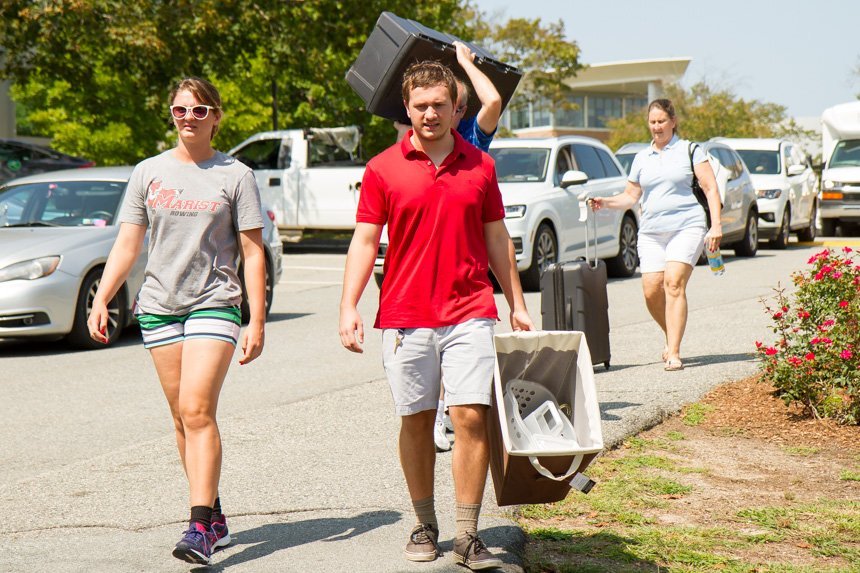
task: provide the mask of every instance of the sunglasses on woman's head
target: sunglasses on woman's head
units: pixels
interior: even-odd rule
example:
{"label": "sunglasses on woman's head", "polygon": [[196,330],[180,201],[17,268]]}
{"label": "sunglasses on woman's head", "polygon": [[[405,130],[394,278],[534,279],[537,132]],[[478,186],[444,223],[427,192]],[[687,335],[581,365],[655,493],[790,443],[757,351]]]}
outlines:
{"label": "sunglasses on woman's head", "polygon": [[212,106],[204,105],[187,106],[179,105],[171,105],[170,109],[172,116],[176,119],[185,119],[189,111],[194,119],[203,120],[208,117],[209,111],[216,108]]}

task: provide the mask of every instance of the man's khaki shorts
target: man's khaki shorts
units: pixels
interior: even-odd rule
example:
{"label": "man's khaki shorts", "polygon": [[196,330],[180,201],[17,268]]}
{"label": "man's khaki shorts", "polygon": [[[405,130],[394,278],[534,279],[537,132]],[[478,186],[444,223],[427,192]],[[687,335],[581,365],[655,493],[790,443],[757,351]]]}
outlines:
{"label": "man's khaki shorts", "polygon": [[493,344],[494,319],[477,318],[457,325],[435,328],[384,329],[382,333],[383,362],[393,397],[396,413],[402,417],[437,408],[441,381],[444,376],[445,402],[448,406],[475,404],[489,405],[495,364],[495,356]]}

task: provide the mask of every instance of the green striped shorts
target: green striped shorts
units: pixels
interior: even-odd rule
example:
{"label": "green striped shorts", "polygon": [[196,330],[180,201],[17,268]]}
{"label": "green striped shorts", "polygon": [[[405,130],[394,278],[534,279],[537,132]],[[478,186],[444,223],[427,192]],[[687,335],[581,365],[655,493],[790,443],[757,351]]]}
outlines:
{"label": "green striped shorts", "polygon": [[196,338],[204,338],[220,340],[237,345],[240,331],[241,319],[241,313],[238,307],[227,307],[223,308],[212,308],[196,310],[184,315],[162,315],[142,313],[136,316],[141,329],[144,345],[146,349]]}

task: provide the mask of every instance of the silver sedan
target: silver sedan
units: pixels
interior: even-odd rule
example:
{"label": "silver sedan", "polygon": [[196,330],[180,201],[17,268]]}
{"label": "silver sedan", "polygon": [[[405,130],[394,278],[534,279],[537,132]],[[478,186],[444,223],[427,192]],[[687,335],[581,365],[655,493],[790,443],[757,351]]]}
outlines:
{"label": "silver sedan", "polygon": [[[65,338],[74,346],[82,348],[104,348],[89,337],[86,322],[109,253],[119,231],[115,218],[133,167],[106,167],[58,171],[12,180],[0,189],[0,338]],[[108,327],[109,345],[116,341],[124,328],[132,323],[134,299],[142,283],[146,257],[144,250],[125,283],[109,306],[110,319]],[[264,238],[267,272],[267,311],[271,307],[273,290],[282,272],[282,246],[268,210],[264,217]]]}

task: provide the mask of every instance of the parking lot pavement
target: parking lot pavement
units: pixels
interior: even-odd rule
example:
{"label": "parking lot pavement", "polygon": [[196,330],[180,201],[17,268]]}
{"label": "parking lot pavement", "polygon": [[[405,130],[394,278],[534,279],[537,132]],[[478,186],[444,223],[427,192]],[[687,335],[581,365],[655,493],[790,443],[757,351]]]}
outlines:
{"label": "parking lot pavement", "polygon": [[[344,253],[292,253],[285,255],[285,277],[278,283],[263,356],[251,365],[231,368],[218,410],[225,454],[221,493],[235,542],[216,555],[213,570],[248,571],[463,571],[450,561],[453,503],[449,452],[438,456],[436,485],[445,558],[430,564],[411,564],[400,557],[413,519],[396,453],[397,426],[381,364],[378,332],[369,328],[364,356],[343,351],[336,332]],[[187,488],[176,455],[169,417],[150,362],[133,332],[117,348],[73,353],[60,344],[0,345],[0,436],[0,544],[0,571],[184,571],[189,567],[169,556],[186,516]],[[609,281],[612,369],[596,371],[605,441],[610,444],[655,423],[720,383],[755,373],[754,340],[768,338],[768,321],[759,302],[821,247],[792,245],[787,251],[763,251],[753,260],[726,256],[727,274],[713,278],[706,267],[696,268],[689,286],[690,319],[682,351],[687,370],[666,374],[658,360],[663,344],[645,308],[638,278]],[[521,571],[516,553],[523,536],[506,511],[495,506],[489,482],[481,521],[489,543],[504,555],[507,571]],[[359,307],[368,326],[373,323],[377,292],[372,280]],[[534,319],[539,323],[539,294],[529,292],[526,299]],[[502,296],[496,296],[502,316],[507,315]]]}

